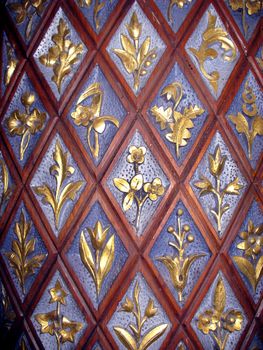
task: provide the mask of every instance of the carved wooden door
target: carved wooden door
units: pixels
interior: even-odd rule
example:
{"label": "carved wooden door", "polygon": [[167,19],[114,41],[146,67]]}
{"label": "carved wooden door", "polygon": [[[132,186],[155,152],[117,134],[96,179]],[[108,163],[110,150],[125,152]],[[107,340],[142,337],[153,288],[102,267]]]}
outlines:
{"label": "carved wooden door", "polygon": [[262,72],[263,66],[261,0],[239,0],[130,0],[1,0],[0,133],[0,252],[1,268],[0,339],[2,349],[126,349],[130,350],[185,349],[262,349],[263,276],[262,175],[263,123]]}

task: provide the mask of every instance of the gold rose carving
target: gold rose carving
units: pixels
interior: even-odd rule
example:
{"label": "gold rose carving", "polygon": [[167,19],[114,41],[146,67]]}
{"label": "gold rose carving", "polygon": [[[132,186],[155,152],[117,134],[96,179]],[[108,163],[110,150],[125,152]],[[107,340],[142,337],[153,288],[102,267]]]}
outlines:
{"label": "gold rose carving", "polygon": [[12,190],[10,186],[9,185],[9,175],[7,167],[3,159],[0,159],[0,168],[1,184],[0,203],[0,212],[1,214],[2,210],[9,199],[12,193]]}
{"label": "gold rose carving", "polygon": [[50,175],[55,177],[56,183],[56,188],[55,193],[49,185],[45,184],[33,188],[34,192],[38,195],[43,197],[43,203],[49,204],[52,208],[54,213],[55,219],[55,226],[57,230],[59,226],[60,215],[63,207],[68,200],[74,201],[77,194],[83,185],[83,181],[68,182],[67,184],[64,184],[66,180],[72,176],[76,169],[68,164],[68,152],[63,152],[61,145],[59,141],[57,141],[55,146],[55,150],[53,154],[53,159],[55,163],[50,168]]}
{"label": "gold rose carving", "polygon": [[[82,126],[87,128],[87,137],[88,145],[94,157],[98,159],[100,149],[99,136],[105,132],[106,124],[107,121],[113,123],[118,129],[119,123],[118,119],[113,116],[105,115],[101,116],[101,109],[103,101],[103,96],[104,94],[100,83],[97,82],[90,85],[80,96],[77,102],[75,111],[71,113],[71,117],[73,118],[74,122],[77,126]],[[90,105],[86,106],[81,104],[84,100],[91,97],[92,99]],[[96,145],[92,146],[91,137],[92,130],[94,133],[94,140],[95,144]]]}
{"label": "gold rose carving", "polygon": [[14,231],[17,239],[12,239],[12,251],[4,253],[8,259],[10,265],[12,269],[13,269],[22,289],[23,294],[25,295],[25,285],[26,281],[30,276],[35,274],[35,270],[39,268],[46,256],[45,254],[40,254],[31,256],[35,250],[35,245],[36,241],[35,238],[27,239],[31,228],[32,223],[27,221],[24,212],[22,208],[19,221],[15,223]]}
{"label": "gold rose carving", "polygon": [[174,6],[175,6],[176,4],[177,8],[181,9],[186,5],[188,4],[186,3],[190,3],[193,1],[191,0],[170,0],[169,3],[168,9],[167,13],[168,19],[171,23],[173,23],[172,12]]}
{"label": "gold rose carving", "polygon": [[79,62],[79,58],[83,51],[83,45],[79,44],[75,45],[69,38],[70,32],[66,22],[61,18],[57,27],[57,33],[52,36],[52,40],[55,45],[49,48],[48,53],[43,55],[38,58],[41,64],[49,68],[53,68],[53,73],[52,80],[56,85],[59,93],[61,93],[62,84],[67,75],[71,73],[72,66]]}
{"label": "gold rose carving", "polygon": [[122,63],[128,74],[132,74],[134,81],[134,88],[137,93],[140,85],[140,77],[147,75],[147,69],[152,65],[152,61],[157,57],[156,48],[151,49],[151,39],[148,35],[140,47],[139,40],[141,35],[142,29],[142,23],[139,22],[136,12],[133,12],[130,23],[126,25],[128,33],[131,39],[131,41],[125,34],[121,34],[120,38],[121,40],[121,44],[123,49],[113,49],[113,51],[120,59]]}
{"label": "gold rose carving", "polygon": [[138,231],[141,217],[141,213],[143,206],[148,199],[152,202],[156,201],[159,197],[163,195],[165,191],[165,189],[160,178],[154,178],[152,182],[145,183],[143,175],[139,169],[140,165],[145,161],[146,148],[142,146],[141,147],[131,146],[129,149],[129,154],[127,158],[127,162],[134,165],[134,176],[128,181],[122,178],[114,178],[114,184],[116,188],[120,191],[125,194],[122,205],[122,207],[125,212],[131,208],[135,201],[137,208],[135,229]]}
{"label": "gold rose carving", "polygon": [[208,22],[207,29],[203,32],[202,37],[202,42],[198,50],[194,48],[189,49],[196,58],[199,64],[200,69],[203,75],[209,82],[213,89],[216,94],[218,90],[218,81],[220,77],[220,73],[218,71],[214,71],[210,73],[206,72],[205,64],[206,60],[213,60],[218,57],[218,53],[215,48],[210,47],[215,44],[221,44],[221,47],[224,52],[222,58],[227,62],[232,62],[236,57],[236,48],[232,40],[228,37],[228,33],[224,29],[220,27],[216,27],[216,16],[213,16],[209,11],[208,16]]}
{"label": "gold rose carving", "polygon": [[228,195],[240,195],[240,191],[243,187],[243,185],[239,183],[238,177],[236,177],[223,188],[221,186],[221,175],[224,171],[225,165],[227,158],[226,156],[221,156],[221,150],[218,144],[216,148],[214,154],[209,154],[208,158],[209,160],[209,172],[214,178],[215,185],[214,186],[207,177],[203,175],[200,176],[200,181],[196,182],[194,186],[199,189],[199,197],[207,195],[212,193],[217,203],[216,210],[210,209],[210,211],[216,220],[218,232],[221,232],[222,216],[230,209],[230,205],[224,202],[225,196]]}
{"label": "gold rose carving", "polygon": [[256,14],[261,11],[263,5],[262,4],[262,0],[229,0],[229,2],[230,6],[233,11],[239,11],[241,8],[242,12],[242,23],[245,34],[245,37],[247,34],[248,26],[246,22],[246,10],[249,16],[250,15]]}
{"label": "gold rose carving", "polygon": [[4,82],[5,86],[9,85],[10,82],[16,68],[17,67],[18,61],[15,56],[14,50],[11,45],[7,40],[5,43],[6,44],[7,58],[7,63],[6,70],[4,76]]}
{"label": "gold rose carving", "polygon": [[237,265],[239,269],[245,276],[248,280],[255,293],[258,284],[263,274],[263,256],[261,253],[263,245],[263,224],[255,227],[252,220],[249,220],[248,224],[247,231],[242,231],[239,235],[242,240],[243,241],[237,244],[237,248],[243,252],[243,256],[234,256],[233,259]]}
{"label": "gold rose carving", "polygon": [[120,342],[124,345],[126,349],[131,350],[145,350],[151,345],[157,341],[165,332],[168,326],[168,325],[164,323],[160,325],[156,326],[152,326],[150,330],[143,335],[143,327],[146,322],[152,318],[157,314],[158,310],[154,305],[154,301],[149,298],[147,306],[143,315],[140,305],[139,301],[140,287],[137,281],[133,291],[133,301],[127,296],[125,301],[121,306],[120,312],[125,312],[130,314],[135,319],[136,325],[132,321],[129,326],[131,333],[124,328],[120,327],[113,327],[114,330]]}
{"label": "gold rose carving", "polygon": [[36,108],[31,108],[35,100],[35,95],[30,92],[25,92],[21,97],[21,102],[24,107],[24,111],[14,110],[11,114],[6,120],[6,126],[8,131],[11,136],[21,136],[20,149],[20,160],[23,160],[24,156],[29,144],[31,136],[42,130],[44,126],[46,119],[46,113],[40,111]]}
{"label": "gold rose carving", "polygon": [[[97,221],[94,228],[86,228],[90,236],[92,246],[91,248],[85,238],[84,231],[81,232],[79,245],[80,255],[82,261],[84,265],[91,275],[96,287],[97,297],[98,297],[101,290],[102,283],[107,275],[110,271],[114,260],[115,244],[114,235],[111,236],[106,243],[107,234],[110,227],[103,228],[101,222]],[[94,254],[91,254],[93,250]]]}
{"label": "gold rose carving", "polygon": [[204,111],[203,109],[195,105],[194,106],[190,105],[187,109],[186,106],[182,112],[182,113],[176,110],[182,98],[183,94],[183,88],[181,82],[174,82],[168,85],[162,90],[161,95],[165,97],[167,101],[171,101],[174,106],[164,109],[164,106],[158,107],[156,105],[151,108],[151,112],[156,119],[156,120],[160,125],[161,130],[167,129],[172,132],[168,132],[165,136],[168,141],[175,144],[176,150],[176,154],[177,158],[180,158],[180,147],[187,146],[187,140],[191,138],[191,133],[189,129],[193,129],[194,125],[192,120],[201,115]]}
{"label": "gold rose carving", "polygon": [[263,71],[263,46],[261,49],[261,57],[256,57],[256,59],[260,67],[261,71]]}
{"label": "gold rose carving", "polygon": [[173,226],[169,226],[167,230],[174,238],[175,242],[169,242],[169,245],[175,249],[175,254],[172,256],[165,256],[157,257],[156,260],[162,262],[169,271],[171,280],[175,289],[177,290],[179,302],[183,302],[183,291],[187,283],[190,269],[193,263],[198,259],[206,255],[202,253],[200,254],[193,254],[186,256],[185,251],[188,245],[194,241],[194,236],[190,232],[190,226],[186,224],[182,226],[181,222],[181,218],[183,214],[183,209],[179,209],[177,213],[177,225],[178,229],[176,230]]}
{"label": "gold rose carving", "polygon": [[32,32],[32,28],[33,22],[35,17],[41,17],[42,14],[45,8],[47,1],[48,0],[21,0],[23,1],[11,3],[7,5],[10,10],[16,14],[15,20],[18,25],[20,25],[26,22],[26,24],[25,34],[27,41],[30,37]]}
{"label": "gold rose carving", "polygon": [[219,350],[224,350],[226,346],[230,334],[236,331],[240,331],[242,327],[243,317],[242,313],[238,310],[234,309],[230,309],[226,310],[226,292],[223,280],[220,276],[217,283],[214,291],[213,300],[213,305],[211,309],[208,309],[203,313],[198,316],[197,328],[201,331],[206,335],[208,335],[212,337],[217,345]]}
{"label": "gold rose carving", "polygon": [[[243,114],[239,111],[237,115],[228,115],[229,118],[234,124],[238,133],[243,134],[246,138],[248,147],[248,151],[249,159],[252,160],[252,151],[253,143],[257,135],[262,136],[263,134],[263,118],[259,114],[258,109],[256,103],[256,96],[252,89],[249,85],[248,80],[245,84],[244,90],[242,94],[242,98],[244,102],[242,106],[242,110]],[[249,123],[246,118],[246,117],[252,121],[250,128]]]}
{"label": "gold rose carving", "polygon": [[61,344],[68,342],[74,343],[75,339],[75,336],[83,327],[82,323],[69,320],[61,311],[61,307],[62,305],[66,306],[66,298],[68,294],[63,288],[59,279],[56,282],[54,287],[49,290],[51,296],[49,304],[56,303],[56,309],[50,312],[37,314],[35,316],[36,321],[40,324],[41,328],[40,332],[43,334],[48,334],[52,336],[55,336],[57,344],[57,350],[61,350]]}
{"label": "gold rose carving", "polygon": [[[104,7],[106,5],[107,1],[96,0],[94,1],[93,16],[96,28],[96,30],[99,30],[101,25],[100,24],[99,14]],[[80,7],[88,7],[88,8],[92,6],[93,0],[77,0],[78,3]],[[113,0],[108,0],[111,5],[112,1]]]}

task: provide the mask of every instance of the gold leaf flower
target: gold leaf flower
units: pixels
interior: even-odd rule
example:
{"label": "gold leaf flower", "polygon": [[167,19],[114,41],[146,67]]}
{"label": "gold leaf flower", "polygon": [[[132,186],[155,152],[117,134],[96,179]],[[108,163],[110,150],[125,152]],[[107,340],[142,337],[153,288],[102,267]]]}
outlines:
{"label": "gold leaf flower", "polygon": [[205,334],[209,334],[210,331],[214,331],[217,329],[217,325],[219,321],[219,317],[218,313],[214,310],[206,310],[205,312],[198,317],[198,322],[197,327]]}
{"label": "gold leaf flower", "polygon": [[157,311],[157,308],[154,307],[154,301],[151,299],[149,299],[147,306],[145,310],[145,315],[149,318],[150,318],[156,315]]}
{"label": "gold leaf flower", "polygon": [[251,219],[248,223],[248,227],[247,231],[243,231],[240,233],[240,237],[244,240],[238,244],[237,248],[245,251],[245,255],[246,255],[255,259],[257,255],[261,254],[261,250],[263,245],[263,235],[262,237],[263,229],[263,225],[261,225],[257,227],[255,227]]}
{"label": "gold leaf flower", "polygon": [[146,153],[146,148],[142,146],[141,147],[131,146],[129,149],[129,153],[130,153],[127,158],[127,160],[129,163],[133,163],[142,164],[144,161],[144,157]]}
{"label": "gold leaf flower", "polygon": [[214,155],[210,154],[209,155],[209,165],[210,173],[214,176],[220,176],[224,168],[226,159],[227,159],[226,156],[221,157],[221,150],[219,146],[220,145],[218,145],[215,150],[215,151]]}
{"label": "gold leaf flower", "polygon": [[229,331],[229,332],[240,331],[242,327],[243,317],[240,311],[234,310],[234,309],[227,312],[227,313],[222,316],[223,322],[223,328]]}
{"label": "gold leaf flower", "polygon": [[163,195],[165,191],[165,189],[160,178],[156,178],[151,182],[153,183],[145,183],[144,187],[144,191],[149,194],[149,198],[153,201],[156,201],[158,198],[159,197]]}
{"label": "gold leaf flower", "polygon": [[27,115],[19,112],[19,110],[14,110],[16,111],[13,111],[9,118],[8,117],[6,123],[8,131],[12,135],[18,135],[20,136],[24,134],[27,128],[26,127]]}
{"label": "gold leaf flower", "polygon": [[143,24],[139,23],[138,18],[136,12],[133,12],[130,22],[127,26],[128,31],[130,36],[133,40],[138,40],[141,34],[142,29],[142,25]]}
{"label": "gold leaf flower", "polygon": [[64,305],[66,305],[66,298],[68,294],[63,288],[60,281],[58,279],[55,284],[55,287],[50,289],[50,293],[51,297],[49,302],[51,303],[58,302]]}
{"label": "gold leaf flower", "polygon": [[126,298],[124,303],[122,303],[121,308],[122,306],[121,311],[129,312],[132,312],[134,307],[134,305],[131,299],[127,297]]}
{"label": "gold leaf flower", "polygon": [[110,227],[108,227],[105,229],[104,230],[100,221],[97,221],[95,225],[94,229],[88,228],[88,231],[94,248],[100,250],[102,247],[104,243],[108,232]]}

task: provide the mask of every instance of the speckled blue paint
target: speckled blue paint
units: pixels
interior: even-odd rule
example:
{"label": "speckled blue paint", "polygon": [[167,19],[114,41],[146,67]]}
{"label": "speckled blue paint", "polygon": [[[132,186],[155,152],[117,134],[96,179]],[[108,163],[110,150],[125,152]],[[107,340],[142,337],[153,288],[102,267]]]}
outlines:
{"label": "speckled blue paint", "polygon": [[[103,93],[103,97],[101,109],[100,116],[114,116],[119,121],[120,127],[126,115],[126,112],[120,100],[107,80],[100,67],[97,64],[88,78],[81,91],[73,103],[69,113],[68,118],[70,122],[73,126],[90,157],[96,166],[98,166],[108,149],[115,135],[119,129],[114,124],[110,122],[106,122],[106,127],[103,133],[99,135],[99,139],[100,149],[98,158],[93,156],[88,145],[87,136],[87,127],[83,126],[78,126],[74,123],[74,119],[71,117],[71,113],[74,112],[79,96],[92,84],[96,82],[100,83]],[[81,102],[81,106],[90,106],[92,100],[92,96]],[[90,133],[93,137],[91,140],[92,145],[94,146],[94,130]]]}
{"label": "speckled blue paint", "polygon": [[[128,253],[122,242],[101,206],[99,202],[95,202],[81,226],[70,247],[67,253],[68,260],[72,267],[72,268],[92,302],[95,308],[97,309],[102,301],[108,293],[112,285],[113,284],[128,258]],[[79,250],[80,235],[83,230],[86,240],[90,247],[93,254],[95,254],[87,228],[93,229],[97,221],[101,222],[103,228],[110,227],[110,228],[107,234],[106,243],[113,234],[114,236],[115,250],[113,263],[111,268],[102,285],[99,297],[97,297],[95,284],[89,272],[82,262]]]}
{"label": "speckled blue paint", "polygon": [[259,350],[263,349],[263,336],[261,331],[261,335],[260,336],[260,331],[257,333],[256,333],[248,349],[249,350]]}
{"label": "speckled blue paint", "polygon": [[156,122],[156,119],[153,115],[150,110],[154,106],[160,107],[163,106],[165,110],[169,107],[173,107],[173,103],[167,100],[164,96],[160,96],[162,91],[165,86],[174,82],[181,82],[183,90],[183,95],[181,100],[176,110],[181,113],[183,113],[184,109],[189,107],[191,104],[192,106],[196,105],[200,108],[204,109],[203,105],[198,98],[193,88],[188,81],[182,72],[177,63],[172,69],[164,83],[162,85],[157,95],[151,104],[148,112],[151,121],[155,127],[158,131],[166,145],[178,164],[181,165],[192,147],[198,135],[199,135],[207,117],[207,111],[205,111],[199,116],[194,119],[193,118],[194,128],[188,130],[192,133],[192,137],[186,141],[188,141],[186,146],[180,147],[180,156],[181,157],[177,158],[176,153],[176,145],[168,141],[165,136],[172,131],[170,129],[168,126],[165,130],[161,130],[160,124]]}

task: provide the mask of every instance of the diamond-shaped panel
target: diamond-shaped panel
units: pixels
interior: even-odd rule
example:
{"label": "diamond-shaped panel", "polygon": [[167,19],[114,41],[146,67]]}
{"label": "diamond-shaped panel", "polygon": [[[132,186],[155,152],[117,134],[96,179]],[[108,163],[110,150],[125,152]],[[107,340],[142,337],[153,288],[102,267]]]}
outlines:
{"label": "diamond-shaped panel", "polygon": [[233,101],[226,115],[227,120],[237,138],[253,168],[255,169],[263,150],[263,144],[262,140],[263,132],[263,95],[262,90],[251,71],[249,71],[241,85],[238,92]]}
{"label": "diamond-shaped panel", "polygon": [[142,235],[158,207],[169,186],[169,180],[146,144],[141,134],[136,130],[124,153],[123,153],[109,176],[107,180],[107,185],[115,198],[117,202],[122,209],[128,221],[135,230],[138,236]]}
{"label": "diamond-shaped panel", "polygon": [[68,119],[73,126],[79,138],[95,165],[98,166],[108,149],[114,137],[121,125],[125,117],[126,112],[120,100],[107,80],[99,65],[96,65],[89,76],[87,81],[72,106],[68,115]]}
{"label": "diamond-shaped panel", "polygon": [[37,276],[40,269],[47,258],[47,249],[30,216],[23,202],[22,202],[19,207],[8,230],[4,240],[0,249],[2,257],[3,257],[17,292],[23,302]]}
{"label": "diamond-shaped panel", "polygon": [[254,201],[249,209],[245,219],[242,224],[233,243],[230,248],[229,253],[236,267],[236,268],[250,293],[255,303],[257,303],[261,297],[263,292],[263,279],[259,273],[260,269],[262,270],[263,242],[263,213],[258,204]]}
{"label": "diamond-shaped panel", "polygon": [[247,185],[247,181],[242,174],[232,156],[224,140],[219,132],[217,130],[209,146],[202,159],[199,163],[190,181],[190,184],[195,195],[202,207],[213,227],[220,237],[222,237],[228,226],[232,218],[234,212],[244,192]]}
{"label": "diamond-shaped panel", "polygon": [[243,309],[222,272],[219,272],[208,291],[191,322],[191,325],[205,350],[212,350],[216,348],[223,348],[223,344],[225,350],[231,350],[235,348],[248,322],[246,315]]}
{"label": "diamond-shaped panel", "polygon": [[49,146],[31,181],[30,185],[35,196],[55,235],[58,237],[59,233],[63,227],[68,217],[79,198],[85,187],[86,181],[77,164],[68,150],[60,135],[56,134]]}
{"label": "diamond-shaped panel", "polygon": [[100,33],[107,21],[109,17],[118,3],[119,0],[104,1],[99,3],[98,1],[93,1],[75,0],[76,3],[80,8],[83,14],[93,29],[97,34]]}
{"label": "diamond-shaped panel", "polygon": [[[66,255],[69,262],[77,278],[82,285],[85,291],[91,300],[95,308],[98,309],[99,305],[108,294],[110,289],[128,258],[128,253],[122,242],[98,201],[93,204],[93,205],[78,231]],[[103,262],[107,257],[107,263],[103,268]]]}
{"label": "diamond-shaped panel", "polygon": [[76,346],[85,332],[88,326],[87,322],[81,310],[60,273],[56,271],[37,304],[31,317],[31,320],[36,331],[45,349],[50,349],[57,348],[57,344],[61,344],[64,343],[63,348],[68,349],[72,349],[72,343]]}
{"label": "diamond-shaped panel", "polygon": [[0,152],[0,217],[1,219],[4,214],[10,198],[13,194],[16,188],[14,180],[12,176],[11,176],[6,162],[1,151]]}
{"label": "diamond-shaped panel", "polygon": [[12,99],[1,123],[8,140],[13,150],[17,160],[22,167],[25,166],[29,158],[35,150],[35,148],[49,120],[49,116],[44,107],[34,87],[28,77],[26,72],[22,77],[20,82]]}
{"label": "diamond-shaped panel", "polygon": [[7,0],[6,5],[8,11],[11,16],[13,21],[27,45],[29,43],[40,23],[49,5],[52,1],[48,0],[32,1],[21,1]]}
{"label": "diamond-shaped panel", "polygon": [[165,50],[166,46],[153,26],[144,13],[136,1],[129,10],[108,45],[107,50],[112,60],[132,90],[137,95],[147,82],[153,70],[161,58],[161,57]]}
{"label": "diamond-shaped panel", "polygon": [[167,221],[155,243],[150,253],[150,257],[153,263],[168,286],[179,306],[183,307],[193,288],[196,284],[210,257],[211,253],[203,237],[183,203],[179,201]]}
{"label": "diamond-shaped panel", "polygon": [[[138,343],[141,344],[147,336],[153,341],[148,343],[151,345],[148,348],[149,350],[160,349],[161,345],[166,337],[171,327],[171,322],[157,299],[141,273],[138,273],[133,280],[124,296],[114,312],[107,326],[118,347],[123,350],[123,343],[122,339],[132,339],[132,343],[136,345],[136,340],[134,334],[131,329],[133,327],[144,326],[139,330],[138,339]],[[133,310],[138,316],[139,324],[137,323]],[[141,323],[145,316],[145,320],[141,326]]]}
{"label": "diamond-shaped panel", "polygon": [[181,165],[192,147],[203,126],[207,116],[207,114],[193,89],[177,64],[172,69],[151,105],[149,112],[150,117],[153,124],[158,131],[166,145],[178,164]]}
{"label": "diamond-shaped panel", "polygon": [[49,27],[34,54],[34,58],[39,68],[55,96],[58,101],[76,73],[88,50],[84,43],[82,41],[71,23],[61,8],[59,8]]}
{"label": "diamond-shaped panel", "polygon": [[239,57],[239,52],[233,40],[226,30],[226,29],[220,17],[212,4],[211,3],[188,40],[185,47],[187,52],[200,74],[204,82],[210,91],[214,98],[218,99],[227,82],[230,75],[234,68]]}

